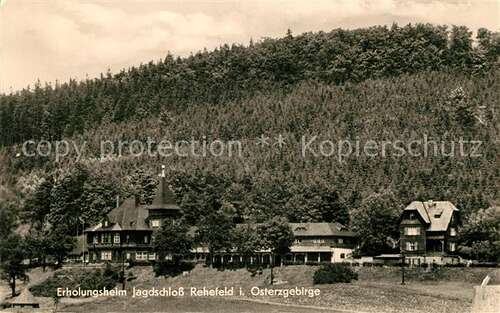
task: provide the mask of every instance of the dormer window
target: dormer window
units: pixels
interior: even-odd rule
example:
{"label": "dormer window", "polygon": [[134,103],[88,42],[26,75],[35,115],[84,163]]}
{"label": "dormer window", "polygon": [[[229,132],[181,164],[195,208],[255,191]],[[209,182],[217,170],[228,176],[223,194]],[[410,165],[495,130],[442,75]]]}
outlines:
{"label": "dormer window", "polygon": [[106,219],[104,222],[104,227],[108,227],[109,225],[109,223]]}
{"label": "dormer window", "polygon": [[120,235],[121,234],[118,233],[114,234],[114,242],[115,244],[119,244],[120,242]]}
{"label": "dormer window", "polygon": [[409,219],[411,220],[415,219],[415,215],[413,212],[409,214]]}
{"label": "dormer window", "polygon": [[440,211],[434,212],[434,218],[440,218],[443,212],[441,209]]}

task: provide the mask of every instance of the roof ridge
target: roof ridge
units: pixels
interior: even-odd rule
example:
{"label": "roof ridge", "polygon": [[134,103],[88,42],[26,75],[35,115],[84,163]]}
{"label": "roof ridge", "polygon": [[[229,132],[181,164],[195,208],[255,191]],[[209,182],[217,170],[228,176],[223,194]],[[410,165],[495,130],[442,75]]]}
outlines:
{"label": "roof ridge", "polygon": [[430,216],[429,211],[425,203],[427,201],[421,201],[422,204],[425,212],[430,223],[432,223]]}

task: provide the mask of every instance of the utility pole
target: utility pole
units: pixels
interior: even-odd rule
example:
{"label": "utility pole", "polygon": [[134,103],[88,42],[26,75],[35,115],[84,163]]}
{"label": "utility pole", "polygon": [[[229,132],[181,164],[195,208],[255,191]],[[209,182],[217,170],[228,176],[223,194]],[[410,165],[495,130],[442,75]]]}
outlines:
{"label": "utility pole", "polygon": [[79,219],[79,220],[82,224],[82,264],[84,268],[86,266],[85,257],[85,251],[86,235],[84,229],[85,229],[85,225],[83,220],[80,216]]}
{"label": "utility pole", "polygon": [[401,285],[405,285],[405,255],[403,251],[402,252],[402,258],[401,273],[402,277],[401,275]]}
{"label": "utility pole", "polygon": [[124,256],[124,251],[122,241],[120,237],[120,241],[121,259],[121,274],[122,286],[122,290],[125,290],[125,274],[124,267],[125,263]]}

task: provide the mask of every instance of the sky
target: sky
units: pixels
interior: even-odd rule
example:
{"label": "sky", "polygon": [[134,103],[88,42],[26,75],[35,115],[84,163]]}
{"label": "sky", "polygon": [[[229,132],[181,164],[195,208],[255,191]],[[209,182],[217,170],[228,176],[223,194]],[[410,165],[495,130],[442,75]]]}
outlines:
{"label": "sky", "polygon": [[390,25],[395,22],[401,25],[419,22],[453,25],[465,25],[473,30],[482,27],[497,31],[500,27],[500,0],[286,0],[100,0],[0,0],[0,93],[9,93],[34,84],[38,79],[42,82],[66,81],[71,78],[82,79],[95,77],[109,69],[114,73],[126,68],[153,60],[163,59],[168,52],[182,57],[205,48],[210,50],[224,43],[248,43],[251,37],[255,42],[264,37],[281,37],[290,29],[295,34],[311,31],[329,31],[335,28],[346,28],[350,29],[380,24]]}

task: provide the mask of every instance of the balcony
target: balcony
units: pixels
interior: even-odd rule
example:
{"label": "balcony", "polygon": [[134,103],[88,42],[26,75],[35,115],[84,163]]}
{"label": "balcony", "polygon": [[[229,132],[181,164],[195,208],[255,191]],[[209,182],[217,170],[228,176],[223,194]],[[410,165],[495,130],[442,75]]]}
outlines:
{"label": "balcony", "polygon": [[89,244],[89,247],[98,248],[118,249],[123,248],[145,248],[153,246],[149,243],[132,243],[128,242],[130,243],[93,243]]}

